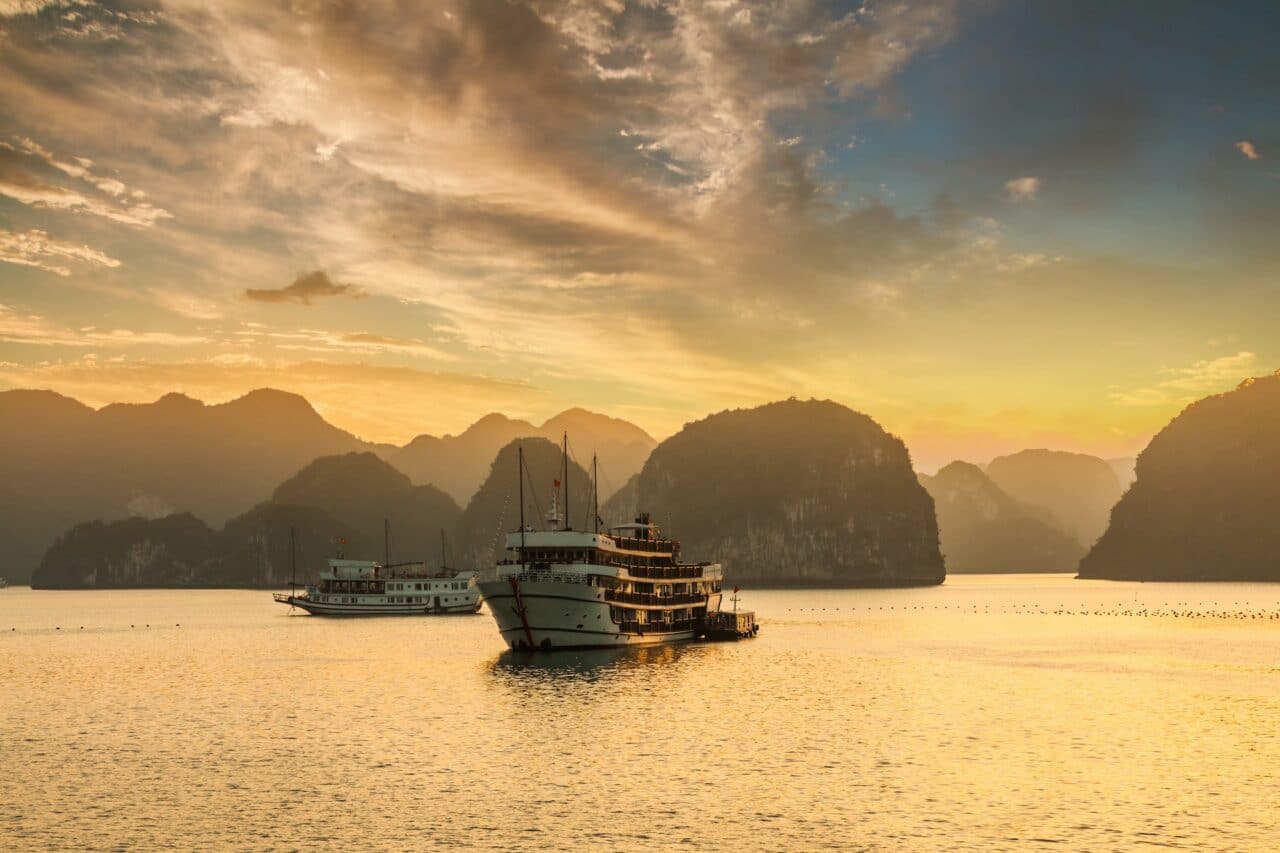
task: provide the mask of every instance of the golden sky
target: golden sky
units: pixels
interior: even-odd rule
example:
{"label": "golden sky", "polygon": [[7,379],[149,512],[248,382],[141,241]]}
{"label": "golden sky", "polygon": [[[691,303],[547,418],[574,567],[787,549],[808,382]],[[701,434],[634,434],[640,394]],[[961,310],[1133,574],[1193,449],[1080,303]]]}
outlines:
{"label": "golden sky", "polygon": [[266,385],[304,393],[330,421],[372,440],[403,442],[420,433],[456,432],[490,410],[538,420],[574,405],[630,419],[660,438],[709,412],[792,396],[831,398],[867,413],[905,439],[921,469],[1036,446],[1130,455],[1188,401],[1276,368],[1278,174],[1274,5],[1236,3],[1217,11],[1130,5],[1096,15],[1059,3],[582,2],[298,3],[285,10],[260,2],[110,4],[62,0],[0,0],[0,388],[49,387],[92,404],[152,400],[174,389],[214,403]]}

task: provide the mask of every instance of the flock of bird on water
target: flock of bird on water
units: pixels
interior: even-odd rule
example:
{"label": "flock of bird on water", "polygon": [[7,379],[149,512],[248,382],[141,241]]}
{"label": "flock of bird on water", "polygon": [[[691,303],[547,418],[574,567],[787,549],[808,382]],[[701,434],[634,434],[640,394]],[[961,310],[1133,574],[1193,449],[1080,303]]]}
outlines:
{"label": "flock of bird on water", "polygon": [[[976,614],[1063,616],[1110,616],[1221,619],[1265,619],[1280,620],[1280,609],[1240,609],[1246,602],[1232,602],[1238,609],[1222,609],[1200,610],[1192,609],[1189,602],[1166,603],[1157,608],[1139,607],[1131,603],[1120,603],[1112,607],[1082,607],[1067,609],[1068,605],[1060,604],[1057,609],[1022,607],[1001,607],[993,611],[990,605],[955,605],[869,606],[844,608],[845,612],[922,611],[947,611]],[[786,608],[789,613],[841,612],[841,608]],[[1213,607],[1219,607],[1218,602],[1210,602]]]}
{"label": "flock of bird on water", "polygon": [[[1228,603],[1224,602],[1221,609],[1201,610],[1192,609],[1189,602],[1165,602],[1158,608],[1136,606],[1132,603],[1119,603],[1112,607],[1100,607],[1068,609],[1065,603],[1052,610],[1028,607],[1000,607],[993,611],[990,605],[964,605],[958,604],[897,606],[893,605],[882,606],[786,608],[786,613],[827,613],[846,612],[850,613],[944,611],[956,613],[1010,615],[1066,616],[1157,617],[1199,619],[1280,620],[1280,609],[1248,609],[1245,602],[1232,602],[1237,609],[1225,609]],[[1210,602],[1215,608],[1219,607],[1218,602]],[[58,626],[52,629],[59,632],[62,627]],[[17,632],[17,627],[11,627],[11,632]],[[145,624],[143,628],[151,628],[151,624]],[[77,630],[85,630],[85,626],[79,626]],[[31,631],[50,630],[36,628]],[[134,623],[128,628],[137,628]]]}

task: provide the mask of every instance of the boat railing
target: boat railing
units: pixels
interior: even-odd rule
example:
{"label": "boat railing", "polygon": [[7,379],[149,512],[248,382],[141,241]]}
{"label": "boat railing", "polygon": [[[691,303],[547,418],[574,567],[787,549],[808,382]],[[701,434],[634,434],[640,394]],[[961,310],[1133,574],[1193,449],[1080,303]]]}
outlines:
{"label": "boat railing", "polygon": [[706,602],[708,596],[697,594],[685,594],[663,595],[648,593],[627,592],[607,589],[605,593],[605,601],[620,603],[662,606],[666,605],[699,604]]}

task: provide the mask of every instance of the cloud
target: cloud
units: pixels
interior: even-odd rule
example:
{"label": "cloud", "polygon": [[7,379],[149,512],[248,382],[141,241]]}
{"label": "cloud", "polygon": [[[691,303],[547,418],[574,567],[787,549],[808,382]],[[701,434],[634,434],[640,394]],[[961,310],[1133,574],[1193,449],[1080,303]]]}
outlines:
{"label": "cloud", "polygon": [[1249,351],[1241,351],[1233,355],[1195,362],[1190,367],[1166,368],[1163,372],[1170,377],[1152,385],[1110,395],[1115,403],[1126,406],[1166,406],[1172,404],[1184,405],[1208,395],[1228,390],[1246,379],[1259,375],[1262,371],[1257,355]]}
{"label": "cloud", "polygon": [[1238,141],[1234,147],[1245,157],[1250,160],[1256,160],[1261,159],[1261,155],[1257,150],[1253,142],[1247,141]]}
{"label": "cloud", "polygon": [[1040,188],[1041,182],[1038,177],[1026,176],[1009,180],[1005,184],[1005,190],[1008,196],[1015,202],[1031,200],[1035,198]]}
{"label": "cloud", "polygon": [[317,270],[312,272],[299,275],[290,285],[279,289],[246,289],[245,296],[251,300],[270,303],[279,303],[290,302],[309,306],[313,299],[332,296],[360,296],[360,291],[347,284],[339,284],[332,281],[324,271]]}
{"label": "cloud", "polygon": [[70,0],[0,0],[0,17],[12,17],[22,15],[34,15],[46,8],[56,8],[71,5]]}
{"label": "cloud", "polygon": [[140,331],[119,328],[105,329],[90,326],[77,329],[69,328],[41,315],[22,312],[0,303],[0,341],[46,347],[96,347],[125,348],[141,346],[186,347],[209,342],[207,337],[196,335],[187,335],[158,331]]}
{"label": "cloud", "polygon": [[78,264],[111,268],[120,267],[120,261],[104,253],[86,246],[53,239],[44,231],[37,229],[16,233],[0,229],[0,261],[40,269],[64,277],[72,275],[72,269],[66,264],[73,262]]}
{"label": "cloud", "polygon": [[[126,185],[118,179],[93,173],[90,168],[92,161],[86,158],[74,158],[74,162],[60,160],[38,143],[26,137],[16,137],[16,145],[0,141],[0,194],[26,205],[86,213],[119,223],[145,228],[153,227],[160,220],[173,218],[173,214],[144,200],[146,194],[138,190],[130,194]],[[74,178],[90,185],[98,194],[90,194],[53,182],[52,178],[66,178],[62,176]]]}

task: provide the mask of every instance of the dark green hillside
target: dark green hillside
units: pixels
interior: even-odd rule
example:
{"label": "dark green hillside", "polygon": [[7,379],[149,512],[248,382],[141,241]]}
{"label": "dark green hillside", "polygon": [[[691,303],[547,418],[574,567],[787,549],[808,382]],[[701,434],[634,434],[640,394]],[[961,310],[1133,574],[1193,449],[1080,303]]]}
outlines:
{"label": "dark green hillside", "polygon": [[729,578],[757,584],[879,586],[937,584],[945,578],[932,499],[916,479],[905,446],[870,418],[832,402],[788,400],[753,409],[722,412],[689,425],[656,448],[640,475],[638,504],[682,542],[685,559],[722,561]]}
{"label": "dark green hillside", "polygon": [[1159,432],[1138,458],[1135,482],[1112,511],[1110,527],[1080,563],[1080,577],[1149,580],[1280,580],[1280,414],[1280,374],[1243,382],[1236,390],[1194,402]]}

